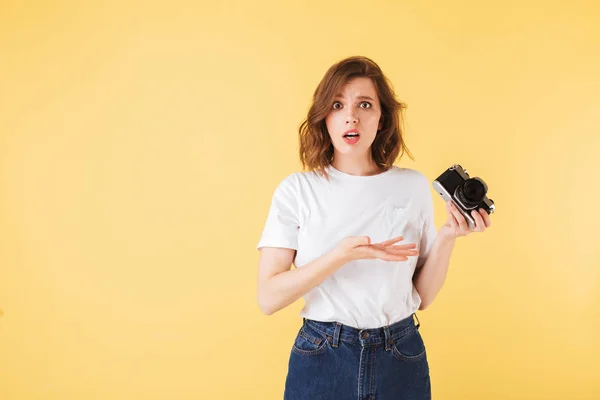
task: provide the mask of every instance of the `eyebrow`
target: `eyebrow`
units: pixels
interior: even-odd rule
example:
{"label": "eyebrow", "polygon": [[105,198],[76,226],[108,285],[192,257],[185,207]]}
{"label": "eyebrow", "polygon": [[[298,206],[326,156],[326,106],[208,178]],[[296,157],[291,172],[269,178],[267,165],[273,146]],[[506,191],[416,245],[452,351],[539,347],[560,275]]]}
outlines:
{"label": "eyebrow", "polygon": [[[374,102],[375,100],[372,98],[368,96],[357,96],[357,99],[365,100],[369,100]],[[335,99],[341,98],[344,97],[340,94],[337,94],[335,97]]]}

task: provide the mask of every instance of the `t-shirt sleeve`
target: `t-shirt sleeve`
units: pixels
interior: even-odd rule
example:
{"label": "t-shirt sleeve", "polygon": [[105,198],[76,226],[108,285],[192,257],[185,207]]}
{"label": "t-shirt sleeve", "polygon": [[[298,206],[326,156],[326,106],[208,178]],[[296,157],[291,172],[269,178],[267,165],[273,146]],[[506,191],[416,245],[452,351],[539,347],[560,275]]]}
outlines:
{"label": "t-shirt sleeve", "polygon": [[432,195],[427,178],[423,177],[422,200],[423,207],[422,209],[423,225],[419,249],[419,254],[416,266],[418,268],[424,265],[429,255],[437,236],[437,230],[434,219],[434,212]]}
{"label": "t-shirt sleeve", "polygon": [[259,250],[263,247],[278,247],[283,248],[298,249],[298,233],[299,229],[298,206],[298,195],[293,174],[282,181],[275,190],[272,199],[270,207],[262,233],[257,248]]}

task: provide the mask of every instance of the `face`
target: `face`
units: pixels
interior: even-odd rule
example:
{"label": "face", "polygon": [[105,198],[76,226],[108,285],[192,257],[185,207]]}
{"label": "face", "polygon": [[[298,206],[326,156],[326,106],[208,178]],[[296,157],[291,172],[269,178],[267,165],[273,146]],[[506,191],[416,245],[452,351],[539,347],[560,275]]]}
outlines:
{"label": "face", "polygon": [[336,153],[349,156],[370,155],[370,147],[374,140],[378,130],[382,128],[381,115],[381,110],[374,83],[369,77],[359,77],[348,81],[336,98],[331,110],[326,119],[326,125]]}

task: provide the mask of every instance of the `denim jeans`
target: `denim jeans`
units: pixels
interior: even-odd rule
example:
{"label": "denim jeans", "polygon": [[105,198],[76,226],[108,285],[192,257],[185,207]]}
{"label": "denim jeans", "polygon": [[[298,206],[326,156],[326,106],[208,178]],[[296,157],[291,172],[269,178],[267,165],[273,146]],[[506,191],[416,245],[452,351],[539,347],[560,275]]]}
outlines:
{"label": "denim jeans", "polygon": [[431,388],[428,363],[424,343],[419,332],[419,323],[415,324],[413,315],[389,326],[372,329],[359,329],[336,322],[320,322],[305,318],[295,339],[290,356],[285,386],[284,400],[412,400],[431,400]]}

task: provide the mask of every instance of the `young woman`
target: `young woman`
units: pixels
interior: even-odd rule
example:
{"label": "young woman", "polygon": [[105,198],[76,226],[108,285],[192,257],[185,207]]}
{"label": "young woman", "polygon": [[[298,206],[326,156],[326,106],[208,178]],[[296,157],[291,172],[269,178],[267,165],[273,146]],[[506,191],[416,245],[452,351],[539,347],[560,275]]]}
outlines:
{"label": "young woman", "polygon": [[300,127],[300,159],[307,172],[296,172],[286,177],[276,188],[259,244],[258,304],[265,314],[271,314],[304,297],[305,305],[300,314],[304,319],[291,349],[284,395],[285,400],[346,399],[431,399],[431,390],[428,361],[415,312],[430,305],[443,284],[456,238],[490,226],[490,218],[483,209],[472,213],[477,225],[471,230],[465,219],[450,201],[447,207],[448,219],[438,232],[434,223],[433,205],[428,178],[413,169],[396,167],[393,163],[405,153],[410,154],[404,142],[401,127],[404,104],[396,100],[393,89],[377,64],[367,57],[351,57],[338,62],[329,69],[315,91],[307,118]]}

